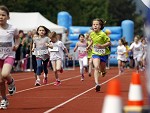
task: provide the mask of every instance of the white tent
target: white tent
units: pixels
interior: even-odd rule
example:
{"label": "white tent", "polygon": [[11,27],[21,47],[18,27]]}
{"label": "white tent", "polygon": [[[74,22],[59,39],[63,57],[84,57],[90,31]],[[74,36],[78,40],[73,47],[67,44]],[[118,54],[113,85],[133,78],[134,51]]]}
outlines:
{"label": "white tent", "polygon": [[37,29],[38,26],[42,25],[46,27],[52,31],[55,31],[57,33],[64,33],[65,29],[64,27],[57,25],[53,23],[44,17],[38,12],[27,13],[17,12],[10,12],[10,20],[9,18],[8,23],[13,25],[19,30],[23,30],[24,32],[28,32],[30,30]]}

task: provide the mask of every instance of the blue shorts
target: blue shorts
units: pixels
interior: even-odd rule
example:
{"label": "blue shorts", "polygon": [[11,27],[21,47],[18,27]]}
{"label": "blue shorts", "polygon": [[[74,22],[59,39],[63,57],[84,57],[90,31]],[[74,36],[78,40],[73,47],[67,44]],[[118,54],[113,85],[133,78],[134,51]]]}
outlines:
{"label": "blue shorts", "polygon": [[92,55],[92,58],[96,58],[100,59],[101,62],[105,62],[106,63],[108,59],[108,55],[103,56],[97,55]]}

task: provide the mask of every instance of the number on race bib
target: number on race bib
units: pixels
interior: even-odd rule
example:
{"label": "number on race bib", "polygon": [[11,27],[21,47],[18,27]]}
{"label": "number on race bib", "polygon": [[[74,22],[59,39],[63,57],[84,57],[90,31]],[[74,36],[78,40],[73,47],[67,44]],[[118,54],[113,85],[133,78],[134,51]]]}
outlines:
{"label": "number on race bib", "polygon": [[48,50],[46,49],[44,50],[35,50],[33,54],[36,55],[41,55],[48,54]]}
{"label": "number on race bib", "polygon": [[12,52],[12,47],[0,47],[0,54],[7,54]]}
{"label": "number on race bib", "polygon": [[105,49],[102,49],[94,48],[94,51],[100,54],[105,54]]}

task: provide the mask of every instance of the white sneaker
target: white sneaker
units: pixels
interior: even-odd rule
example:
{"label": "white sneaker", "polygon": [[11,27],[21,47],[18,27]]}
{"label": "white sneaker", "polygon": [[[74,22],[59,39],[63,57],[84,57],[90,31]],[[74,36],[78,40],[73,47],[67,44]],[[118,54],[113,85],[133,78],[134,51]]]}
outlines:
{"label": "white sneaker", "polygon": [[1,109],[7,109],[7,107],[9,104],[8,100],[3,99],[2,101],[1,99],[0,108]]}
{"label": "white sneaker", "polygon": [[12,83],[8,85],[8,90],[10,95],[12,96],[16,91],[16,89],[14,79],[12,79]]}
{"label": "white sneaker", "polygon": [[35,83],[35,86],[40,86],[41,85],[40,80],[41,79],[37,79]]}

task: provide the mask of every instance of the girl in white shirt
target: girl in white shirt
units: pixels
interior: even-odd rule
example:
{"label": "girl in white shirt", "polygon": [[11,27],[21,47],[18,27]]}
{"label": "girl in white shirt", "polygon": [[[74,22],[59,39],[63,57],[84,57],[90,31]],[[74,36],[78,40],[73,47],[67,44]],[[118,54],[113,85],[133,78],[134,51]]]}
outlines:
{"label": "girl in white shirt", "polygon": [[126,47],[124,45],[124,40],[122,39],[120,39],[118,44],[119,44],[117,48],[117,56],[118,64],[119,74],[121,74],[122,73],[124,69],[125,63],[127,61],[126,56]]}
{"label": "girl in white shirt", "polygon": [[142,60],[143,69],[145,69],[146,65],[147,52],[147,43],[145,38],[143,38],[141,42],[142,42],[143,49],[143,53]]}
{"label": "girl in white shirt", "polygon": [[19,39],[18,41],[16,34],[17,36],[17,29],[11,25],[7,23],[7,21],[9,18],[9,11],[7,7],[5,6],[0,6],[0,91],[2,99],[0,105],[0,109],[7,109],[8,103],[9,105],[8,100],[6,96],[6,90],[5,81],[8,85],[8,90],[10,95],[13,95],[15,93],[16,89],[14,80],[10,74],[12,67],[14,63],[15,57],[15,51],[17,50],[19,43]]}
{"label": "girl in white shirt", "polygon": [[67,49],[62,42],[58,40],[56,32],[52,32],[49,36],[51,39],[51,40],[53,47],[52,49],[49,49],[50,53],[50,60],[52,64],[53,69],[55,76],[56,80],[54,84],[55,85],[57,86],[61,84],[58,73],[58,70],[61,74],[63,71],[63,69],[62,64],[63,66],[62,62],[63,64],[64,50],[65,52],[68,56],[70,58],[71,58],[69,54]]}
{"label": "girl in white shirt", "polygon": [[135,66],[137,70],[138,73],[139,71],[139,70],[142,65],[142,61],[143,51],[143,47],[141,41],[139,41],[139,36],[135,36],[134,39],[134,41],[130,46],[129,52],[130,51],[132,50],[133,52],[133,57],[135,64]]}

